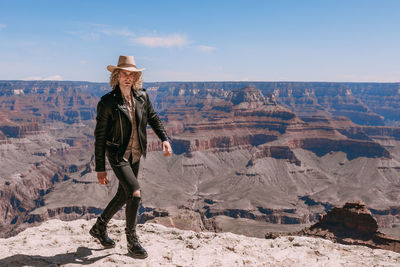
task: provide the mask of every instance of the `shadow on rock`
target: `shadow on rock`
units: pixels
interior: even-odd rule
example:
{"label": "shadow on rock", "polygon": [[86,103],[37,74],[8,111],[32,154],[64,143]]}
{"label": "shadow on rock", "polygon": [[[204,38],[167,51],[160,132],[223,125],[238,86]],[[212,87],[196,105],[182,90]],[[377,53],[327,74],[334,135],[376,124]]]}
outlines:
{"label": "shadow on rock", "polygon": [[66,264],[76,264],[85,265],[92,264],[99,260],[111,255],[111,254],[104,255],[92,258],[87,258],[92,255],[92,251],[100,251],[105,249],[93,249],[85,247],[78,247],[76,252],[65,253],[52,256],[30,255],[18,254],[1,259],[0,260],[0,266],[38,266],[58,266]]}

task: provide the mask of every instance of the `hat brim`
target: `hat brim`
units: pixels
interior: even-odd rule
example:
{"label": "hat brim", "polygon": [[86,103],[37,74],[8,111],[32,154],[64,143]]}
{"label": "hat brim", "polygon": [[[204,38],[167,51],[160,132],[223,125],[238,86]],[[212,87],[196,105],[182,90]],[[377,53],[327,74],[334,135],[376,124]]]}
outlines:
{"label": "hat brim", "polygon": [[146,69],[144,68],[138,69],[134,67],[121,67],[110,65],[108,65],[107,68],[108,71],[112,72],[116,69],[118,69],[134,72],[141,72]]}

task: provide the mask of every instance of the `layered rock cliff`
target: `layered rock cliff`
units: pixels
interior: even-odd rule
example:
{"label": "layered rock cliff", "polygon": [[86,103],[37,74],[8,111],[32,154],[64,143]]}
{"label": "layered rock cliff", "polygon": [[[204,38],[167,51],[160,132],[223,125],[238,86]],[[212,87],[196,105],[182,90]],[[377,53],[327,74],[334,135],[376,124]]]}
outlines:
{"label": "layered rock cliff", "polygon": [[[314,222],[335,205],[354,199],[366,202],[381,227],[390,227],[399,222],[399,200],[400,140],[398,127],[362,125],[354,124],[354,119],[334,115],[335,110],[351,110],[370,116],[376,110],[371,106],[364,108],[365,102],[352,106],[347,90],[311,84],[306,86],[316,86],[311,100],[303,99],[301,84],[275,83],[254,87],[228,87],[230,83],[190,84],[154,86],[148,90],[154,105],[172,138],[175,155],[164,159],[160,151],[160,143],[149,129],[148,159],[142,161],[139,179],[144,194],[140,221],[153,220],[179,227],[190,224],[192,229],[221,230],[220,216],[247,219],[262,223],[297,224]],[[5,92],[1,106],[3,127],[17,126],[21,129],[0,134],[0,150],[5,159],[1,164],[1,213],[6,214],[3,235],[15,234],[27,223],[35,223],[56,217],[65,219],[90,218],[97,216],[114,194],[118,183],[108,166],[111,182],[107,187],[99,185],[92,167],[94,118],[99,92],[95,94],[86,87],[43,91],[23,88],[24,95]],[[362,89],[350,84],[353,96],[367,93],[371,98],[379,94],[369,87]],[[391,91],[390,86],[382,86],[383,93]],[[278,86],[272,92],[264,93],[272,86]],[[124,212],[120,211],[116,218],[124,218]],[[385,98],[397,99],[394,91],[393,95]],[[382,122],[389,123],[385,117]],[[285,95],[286,90],[293,90]]]}
{"label": "layered rock cliff", "polygon": [[187,95],[187,92],[199,92],[207,90],[235,90],[246,87],[250,85],[261,90],[265,96],[270,94],[274,96],[278,104],[288,107],[300,117],[314,115],[318,114],[330,117],[339,116],[345,116],[351,119],[355,123],[363,125],[376,125],[399,126],[400,114],[400,83],[340,83],[318,82],[199,82],[195,83],[173,82],[163,83],[148,83],[147,85],[152,88],[158,88],[158,91],[171,93],[179,91],[179,95]]}

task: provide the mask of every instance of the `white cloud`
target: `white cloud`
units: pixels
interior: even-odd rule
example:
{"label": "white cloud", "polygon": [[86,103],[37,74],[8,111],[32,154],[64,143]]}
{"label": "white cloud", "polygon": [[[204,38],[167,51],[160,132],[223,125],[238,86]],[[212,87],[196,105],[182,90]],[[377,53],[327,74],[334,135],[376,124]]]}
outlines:
{"label": "white cloud", "polygon": [[8,26],[4,24],[0,24],[0,30],[2,30],[6,28]]}
{"label": "white cloud", "polygon": [[54,76],[50,76],[43,79],[43,80],[48,81],[62,81],[63,79],[61,75],[52,75]]}
{"label": "white cloud", "polygon": [[136,38],[132,38],[131,41],[134,43],[141,44],[150,47],[165,47],[169,48],[174,46],[181,47],[189,43],[189,42],[185,36],[178,34],[175,34],[163,37],[151,36],[145,36]]}
{"label": "white cloud", "polygon": [[116,29],[109,25],[101,24],[92,24],[94,32],[106,35],[114,35],[126,37],[134,37],[135,35],[134,33],[127,28]]}
{"label": "white cloud", "polygon": [[[112,36],[117,36],[123,38],[127,40],[132,44],[138,44],[143,45],[149,47],[181,47],[191,43],[185,35],[179,34],[174,34],[161,36],[157,36],[157,34],[151,34],[143,36],[137,37],[137,35],[128,28],[120,28],[116,29],[110,25],[102,24],[88,24],[86,29],[82,30],[74,31],[69,31],[68,34],[75,35],[79,36],[81,39],[89,41],[96,41],[103,37]],[[198,46],[198,49],[202,51],[207,51],[207,52],[215,50],[215,48],[210,46]]]}
{"label": "white cloud", "polygon": [[116,29],[109,25],[97,24],[91,24],[87,30],[74,31],[70,31],[67,33],[74,35],[80,36],[81,39],[88,41],[95,41],[99,40],[102,36],[119,36],[123,37],[130,38],[134,37],[135,35],[133,32],[126,28]]}
{"label": "white cloud", "polygon": [[91,32],[77,31],[69,31],[68,34],[75,35],[79,36],[81,39],[88,41],[95,41],[100,39],[100,34],[95,32]]}
{"label": "white cloud", "polygon": [[32,81],[30,80],[39,81],[62,81],[63,79],[61,75],[51,75],[53,76],[46,77],[44,78],[40,76],[32,76],[21,79],[23,80]]}
{"label": "white cloud", "polygon": [[199,45],[197,48],[202,51],[205,52],[210,52],[215,50],[217,48],[210,46]]}
{"label": "white cloud", "polygon": [[98,30],[98,32],[107,35],[114,35],[126,37],[132,37],[136,35],[128,29],[122,29],[118,30],[112,29],[101,29],[103,30]]}

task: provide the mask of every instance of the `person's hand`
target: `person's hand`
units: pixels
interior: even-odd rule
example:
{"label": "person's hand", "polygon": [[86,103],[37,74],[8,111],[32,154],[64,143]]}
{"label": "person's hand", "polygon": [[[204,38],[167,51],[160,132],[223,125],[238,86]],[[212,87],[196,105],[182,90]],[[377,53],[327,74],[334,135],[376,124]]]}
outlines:
{"label": "person's hand", "polygon": [[167,157],[172,154],[172,149],[170,144],[169,141],[163,141],[162,144],[162,151],[165,152],[164,155],[164,157]]}
{"label": "person's hand", "polygon": [[109,181],[107,177],[107,172],[105,171],[103,172],[97,172],[97,177],[100,183],[105,185],[109,183]]}

